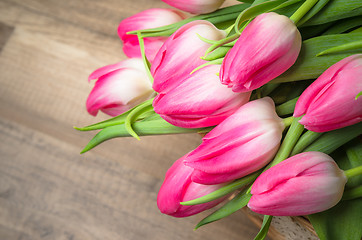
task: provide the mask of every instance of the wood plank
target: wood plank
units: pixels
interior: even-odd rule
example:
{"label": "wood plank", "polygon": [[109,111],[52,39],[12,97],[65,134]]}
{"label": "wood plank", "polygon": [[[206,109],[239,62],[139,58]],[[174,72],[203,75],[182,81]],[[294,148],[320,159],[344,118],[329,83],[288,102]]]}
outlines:
{"label": "wood plank", "polygon": [[94,133],[79,133],[71,127],[87,125],[108,118],[102,114],[96,118],[89,116],[85,109],[85,100],[92,87],[87,81],[87,76],[96,68],[125,59],[116,31],[117,26],[120,20],[146,8],[166,6],[158,1],[137,0],[131,1],[124,0],[88,1],[82,1],[0,0],[0,41],[2,48],[0,56],[0,202],[0,239],[180,239],[250,239],[258,231],[241,212],[194,232],[193,227],[206,213],[186,219],[176,219],[160,214],[156,206],[156,196],[166,171],[174,161],[197,146],[201,142],[197,134],[147,137],[139,141],[128,138],[112,140],[83,155],[78,154]]}
{"label": "wood plank", "polygon": [[0,236],[9,236],[13,239],[76,239],[168,239],[218,239],[240,239],[239,232],[247,233],[250,237],[254,233],[252,224],[245,222],[245,216],[240,212],[227,219],[195,232],[192,230],[193,226],[204,215],[183,219],[176,219],[160,214],[156,205],[156,196],[162,181],[147,174],[125,167],[121,164],[98,155],[79,156],[77,147],[14,123],[0,119],[0,153],[1,157],[0,166]]}

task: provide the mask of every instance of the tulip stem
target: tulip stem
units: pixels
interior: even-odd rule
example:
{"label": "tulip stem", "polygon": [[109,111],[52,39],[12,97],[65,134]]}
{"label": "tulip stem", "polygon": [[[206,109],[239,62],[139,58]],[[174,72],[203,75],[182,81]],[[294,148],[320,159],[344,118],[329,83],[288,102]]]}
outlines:
{"label": "tulip stem", "polygon": [[299,118],[294,118],[288,131],[276,155],[273,161],[267,166],[265,170],[279,163],[288,158],[304,129],[304,126],[297,121],[299,121],[301,117],[297,117]]}
{"label": "tulip stem", "polygon": [[351,189],[346,190],[343,194],[342,200],[344,201],[345,200],[350,200],[362,197],[362,185]]}
{"label": "tulip stem", "polygon": [[307,131],[307,132],[303,134],[296,144],[292,151],[291,155],[295,155],[302,152],[303,150],[311,144],[322,135],[324,134],[322,133],[320,133],[311,131]]}
{"label": "tulip stem", "polygon": [[290,126],[291,126],[292,122],[293,122],[294,118],[292,115],[291,117],[285,118],[284,117],[283,121],[285,128],[286,128]]}
{"label": "tulip stem", "polygon": [[345,171],[344,172],[347,178],[350,179],[352,177],[353,177],[357,176],[362,175],[362,165]]}
{"label": "tulip stem", "polygon": [[299,21],[303,18],[304,15],[308,13],[308,11],[320,0],[306,0],[297,10],[290,18],[295,24],[296,25],[297,25]]}

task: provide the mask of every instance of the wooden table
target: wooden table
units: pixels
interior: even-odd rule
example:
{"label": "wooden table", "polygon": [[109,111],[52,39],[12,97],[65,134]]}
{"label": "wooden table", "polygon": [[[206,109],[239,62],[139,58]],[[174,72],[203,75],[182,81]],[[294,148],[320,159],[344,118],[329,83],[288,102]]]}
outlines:
{"label": "wooden table", "polygon": [[207,214],[183,219],[177,219],[161,214],[156,207],[156,197],[166,171],[174,161],[198,145],[201,141],[197,135],[181,135],[154,137],[145,137],[140,141],[133,139],[116,139],[105,143],[85,155],[78,154],[94,133],[81,133],[73,130],[72,126],[83,126],[105,119],[106,115],[100,115],[96,118],[89,116],[85,109],[85,101],[92,85],[87,82],[87,76],[96,68],[125,59],[116,31],[121,20],[147,8],[167,6],[160,1],[152,0],[106,0],[102,1],[88,0],[0,0],[0,167],[0,240],[27,239],[98,239],[102,240],[129,239],[139,240],[144,239],[209,239],[253,239],[258,230],[240,211],[225,219],[193,231],[195,224]]}

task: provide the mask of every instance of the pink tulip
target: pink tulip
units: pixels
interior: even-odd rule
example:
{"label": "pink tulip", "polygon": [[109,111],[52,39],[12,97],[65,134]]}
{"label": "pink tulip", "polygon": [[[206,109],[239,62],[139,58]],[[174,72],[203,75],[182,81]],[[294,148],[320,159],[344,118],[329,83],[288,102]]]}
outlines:
{"label": "pink tulip", "polygon": [[299,122],[304,125],[306,129],[316,132],[325,132],[355,124],[361,122],[362,118],[362,97],[356,98],[357,94],[362,91],[362,54],[356,54],[342,60],[333,65],[329,68],[304,91],[298,100],[294,112],[294,116],[298,117],[305,114]]}
{"label": "pink tulip", "polygon": [[[168,9],[153,8],[143,11],[125,19],[119,24],[118,31],[119,36],[123,42],[123,50],[125,54],[129,57],[141,57],[141,54],[138,40],[137,35],[131,35],[127,34],[127,32],[144,29],[147,29],[159,27],[175,23],[185,19],[185,15],[176,10]],[[166,41],[167,37],[147,37],[149,38],[144,38],[145,50],[148,60],[152,62],[156,54],[164,42]]]}
{"label": "pink tulip", "polygon": [[147,75],[146,70],[141,59],[134,58],[132,59],[128,59],[115,64],[106,66],[96,70],[89,76],[89,80],[98,79],[95,84],[94,87],[88,97],[86,105],[88,111],[91,115],[96,116],[99,110],[111,116],[116,116],[126,111],[151,97],[154,93],[152,89],[150,81]]}
{"label": "pink tulip", "polygon": [[195,169],[191,177],[194,182],[202,184],[214,184],[223,183],[243,177],[262,168],[273,158],[279,147],[284,127],[282,120],[276,115],[275,110],[274,103],[271,98],[267,97],[259,100],[252,101],[244,105],[232,115],[216,127],[205,136],[201,145],[189,154],[184,160],[184,164]]}
{"label": "pink tulip", "polygon": [[247,206],[253,211],[264,215],[281,216],[290,216],[307,215],[326,210],[337,204],[341,199],[347,179],[343,171],[339,168],[332,158],[325,154],[320,152],[305,152],[291,157],[269,169],[260,175],[254,183],[251,190],[252,196]]}
{"label": "pink tulip", "polygon": [[153,103],[154,109],[161,117],[173,125],[185,128],[199,128],[217,125],[233,113],[241,106],[248,102],[251,93],[235,93],[220,83],[218,76],[216,75],[220,69],[220,65],[209,65],[190,75],[186,76],[176,88],[171,89],[166,93],[157,95]]}
{"label": "pink tulip", "polygon": [[222,67],[220,73],[221,82],[231,88],[236,92],[242,92],[251,91],[260,87],[280,75],[293,65],[297,58],[301,47],[301,36],[295,25],[288,17],[271,12],[259,15],[250,23],[246,27],[232,49],[230,49],[223,61]]}
{"label": "pink tulip", "polygon": [[225,0],[161,0],[167,4],[181,10],[194,14],[203,14],[212,12],[216,10],[222,5]]}
{"label": "pink tulip", "polygon": [[169,170],[167,171],[165,179],[158,194],[157,200],[157,204],[161,212],[175,217],[185,217],[193,215],[211,208],[223,201],[226,197],[218,199],[212,201],[207,203],[190,206],[184,206],[180,205],[180,201],[181,202],[192,200],[201,197],[210,193],[225,185],[203,185],[192,182],[190,178],[193,169],[183,165],[184,156],[175,162]]}
{"label": "pink tulip", "polygon": [[161,94],[180,84],[184,78],[188,76],[195,68],[207,62],[200,58],[211,45],[200,39],[200,36],[210,40],[219,40],[225,37],[225,32],[219,30],[213,25],[210,22],[202,20],[198,20],[189,23],[183,26],[168,38],[157,54],[151,67],[151,72],[154,78],[153,89]]}

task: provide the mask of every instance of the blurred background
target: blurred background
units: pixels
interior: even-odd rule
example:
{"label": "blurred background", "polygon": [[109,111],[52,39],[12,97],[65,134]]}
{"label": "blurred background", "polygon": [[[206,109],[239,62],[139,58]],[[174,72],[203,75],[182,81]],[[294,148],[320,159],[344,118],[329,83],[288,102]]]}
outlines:
{"label": "blurred background", "polygon": [[99,114],[95,119],[86,112],[85,101],[94,83],[87,83],[87,76],[95,69],[125,59],[117,32],[118,25],[121,20],[147,8],[168,7],[160,0],[106,0],[102,1],[88,0],[0,0],[0,188],[0,240],[27,239],[102,239],[158,239],[209,239],[253,239],[258,230],[241,211],[227,218],[193,231],[194,226],[211,211],[184,219],[177,219],[161,214],[156,205],[157,194],[167,170],[173,162],[196,147],[202,141],[197,134],[149,137],[144,137],[139,141],[129,138],[111,140],[83,155],[78,154],[95,133],[75,131],[72,126],[84,126],[106,119],[105,115]]}

